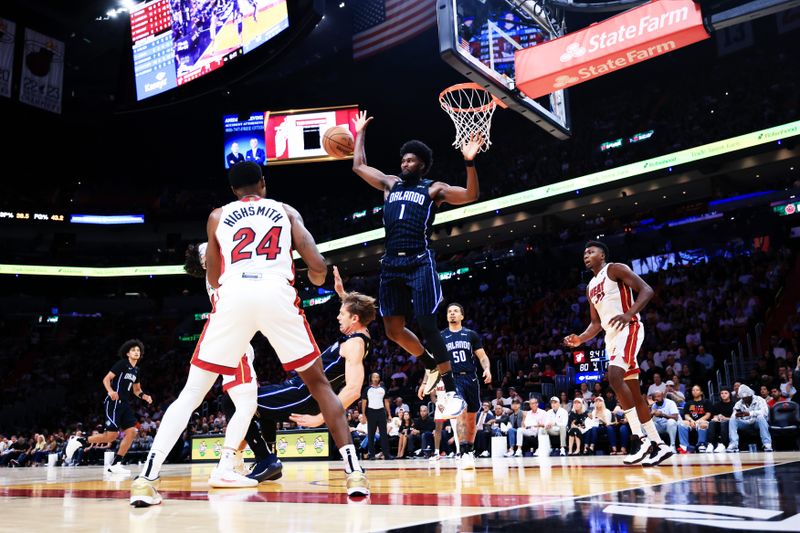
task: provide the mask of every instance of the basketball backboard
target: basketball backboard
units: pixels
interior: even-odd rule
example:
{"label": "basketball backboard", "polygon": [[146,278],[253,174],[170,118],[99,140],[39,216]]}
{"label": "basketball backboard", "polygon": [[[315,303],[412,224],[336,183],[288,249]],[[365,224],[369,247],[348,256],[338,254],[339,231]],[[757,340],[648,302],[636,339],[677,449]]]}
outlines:
{"label": "basketball backboard", "polygon": [[563,34],[563,23],[553,18],[552,14],[542,7],[541,1],[529,0],[437,0],[437,13],[441,58],[472,81],[477,83],[496,96],[510,108],[523,115],[557,138],[566,140],[570,135],[569,109],[566,90],[559,90],[549,95],[535,99],[528,98],[515,88],[514,52],[559,37]]}

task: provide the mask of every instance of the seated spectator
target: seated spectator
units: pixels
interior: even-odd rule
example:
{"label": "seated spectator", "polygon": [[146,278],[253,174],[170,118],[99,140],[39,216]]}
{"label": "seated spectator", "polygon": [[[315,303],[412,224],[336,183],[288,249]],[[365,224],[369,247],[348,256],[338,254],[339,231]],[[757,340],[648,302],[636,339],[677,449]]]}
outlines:
{"label": "seated spectator", "polygon": [[782,381],[779,388],[780,388],[781,393],[786,393],[787,397],[791,398],[797,395],[797,390],[793,384],[793,377],[791,373],[787,371],[786,376]]}
{"label": "seated spectator", "polygon": [[586,413],[583,400],[580,398],[575,398],[572,403],[572,411],[569,415],[568,420],[568,455],[580,455],[583,444],[584,437],[584,433],[588,431],[587,422],[588,413]]}
{"label": "seated spectator", "polygon": [[769,410],[763,398],[754,395],[753,390],[746,385],[740,385],[738,393],[739,399],[734,406],[734,413],[729,425],[729,444],[727,448],[727,452],[738,452],[739,430],[757,428],[765,452],[773,452],[768,420]]}
{"label": "seated spectator", "polygon": [[608,427],[607,431],[610,448],[610,455],[627,455],[630,444],[630,438],[631,434],[630,427],[625,417],[625,412],[618,403],[612,411],[612,420]]}
{"label": "seated spectator", "polygon": [[613,390],[609,386],[605,392],[605,402],[606,406],[609,410],[613,412],[616,408],[618,403],[615,395]]}
{"label": "seated spectator", "polygon": [[588,383],[582,382],[580,385],[580,397],[586,402],[590,402],[593,396],[594,396],[592,392],[589,388]]}
{"label": "seated spectator", "polygon": [[522,426],[517,433],[517,437],[521,447],[522,441],[525,437],[532,437],[537,443],[537,455],[539,448],[538,443],[541,430],[545,428],[546,420],[546,412],[539,409],[538,399],[532,398],[529,402],[530,409],[526,411],[523,420]]}
{"label": "seated spectator", "polygon": [[663,393],[666,392],[666,384],[662,382],[662,378],[661,373],[655,372],[653,375],[653,383],[649,387],[647,391],[647,396],[654,396],[655,392],[659,391]]}
{"label": "seated spectator", "polygon": [[659,433],[665,433],[668,435],[671,448],[675,451],[676,441],[677,425],[680,414],[675,402],[665,397],[664,393],[660,391],[656,391],[653,396],[654,403],[651,406],[651,412],[654,422]]}
{"label": "seated spectator", "polygon": [[433,417],[429,416],[429,411],[427,407],[423,405],[419,409],[420,417],[414,420],[414,427],[411,432],[409,443],[412,449],[417,450],[417,453],[424,452],[428,457],[433,451],[433,433],[435,428],[435,424]]}
{"label": "seated spectator", "polygon": [[729,442],[729,422],[733,413],[734,404],[731,392],[727,387],[720,390],[720,401],[712,404],[707,439],[707,445],[706,452],[714,451],[718,453],[725,452]]}
{"label": "seated spectator", "polygon": [[510,407],[511,403],[511,398],[503,397],[503,391],[501,387],[496,390],[496,398],[491,401],[491,405],[493,410],[499,403],[503,407]]}
{"label": "seated spectator", "polygon": [[544,429],[548,436],[559,435],[560,455],[562,456],[566,455],[566,442],[567,428],[569,421],[569,416],[566,410],[562,407],[559,399],[555,396],[550,399],[551,409],[547,411],[547,417]]}
{"label": "seated spectator", "polygon": [[611,413],[606,407],[603,397],[598,397],[593,400],[594,405],[594,409],[589,416],[591,423],[584,442],[584,455],[594,455],[596,446],[601,436],[604,435],[608,438],[608,427],[612,420]]}
{"label": "seated spectator", "polygon": [[521,402],[517,396],[512,401],[512,409],[504,428],[500,430],[507,434],[508,449],[505,455],[507,457],[515,456],[522,457],[522,451],[521,447],[522,441],[521,435],[518,435],[518,431],[522,426],[524,413],[521,410]]}
{"label": "seated spectator", "polygon": [[397,414],[397,409],[401,409],[405,412],[410,412],[410,407],[404,402],[402,397],[399,396],[394,399],[394,404],[392,410],[392,416],[397,417],[401,416]]}
{"label": "seated spectator", "polygon": [[[489,439],[492,434],[492,421],[496,418],[490,409],[490,402],[483,402],[480,410],[476,415],[476,433],[474,447],[475,454],[487,458],[490,454]],[[502,406],[500,406],[500,411],[502,415]]]}
{"label": "seated spectator", "polygon": [[402,459],[406,457],[406,451],[410,454],[413,453],[413,449],[410,448],[409,443],[409,438],[411,431],[414,427],[414,424],[409,412],[404,412],[400,424],[398,432],[398,451],[396,457]]}
{"label": "seated spectator", "polygon": [[704,346],[700,345],[698,348],[698,353],[695,359],[697,363],[701,364],[705,369],[707,373],[713,371],[715,364],[714,356],[707,352]]}
{"label": "seated spectator", "polygon": [[[51,434],[47,439],[44,447],[34,452],[31,462],[32,466],[40,466],[47,461],[49,454],[56,452],[58,446],[55,435]],[[44,440],[44,435],[41,435],[42,440]]]}
{"label": "seated spectator", "polygon": [[685,395],[681,392],[675,388],[675,383],[671,380],[666,382],[665,396],[669,399],[675,402],[679,409],[682,409],[685,402]]}
{"label": "seated spectator", "polygon": [[368,441],[366,437],[368,430],[366,415],[360,414],[358,423],[351,433],[355,444],[362,452],[362,456],[367,453],[368,447]]}
{"label": "seated spectator", "polygon": [[697,433],[697,441],[696,450],[701,453],[706,452],[707,438],[708,422],[711,417],[711,404],[704,397],[701,387],[695,384],[691,389],[692,399],[686,403],[683,412],[683,419],[678,427],[680,440],[679,453],[688,453],[690,435],[693,431]]}

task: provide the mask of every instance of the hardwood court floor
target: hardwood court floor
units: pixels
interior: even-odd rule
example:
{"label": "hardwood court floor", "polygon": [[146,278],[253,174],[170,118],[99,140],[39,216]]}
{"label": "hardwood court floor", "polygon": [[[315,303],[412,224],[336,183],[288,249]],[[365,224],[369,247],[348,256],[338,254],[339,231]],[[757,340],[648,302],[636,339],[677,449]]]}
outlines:
{"label": "hardwood court floor", "polygon": [[[724,512],[694,509],[692,501],[714,506],[727,494],[716,485],[729,486],[731,493],[741,493],[745,478],[752,481],[757,496],[737,506],[766,509],[776,506],[756,500],[768,493],[763,488],[796,479],[791,498],[800,494],[800,452],[679,455],[657,468],[625,467],[619,457],[575,457],[478,459],[476,471],[459,471],[454,460],[445,458],[433,467],[423,460],[365,462],[373,491],[368,501],[350,502],[345,493],[344,475],[338,462],[286,462],[282,480],[264,483],[253,489],[211,489],[206,486],[210,465],[170,465],[163,468],[161,486],[163,505],[137,510],[128,505],[130,478],[104,476],[100,467],[0,469],[0,505],[4,529],[135,532],[217,531],[234,533],[267,528],[271,531],[324,532],[360,532],[389,530],[426,531],[530,531],[598,531],[597,520],[627,521],[623,530],[608,522],[610,530],[685,531],[698,527],[670,521],[672,515],[661,517],[664,527],[653,528],[650,517],[659,516],[673,499],[681,507],[675,513]],[[737,520],[786,518],[779,512],[744,511]],[[793,506],[783,503],[781,509],[791,515],[798,512],[799,497]],[[708,481],[712,479],[715,497],[710,498]],[[758,529],[756,521],[746,529]]]}

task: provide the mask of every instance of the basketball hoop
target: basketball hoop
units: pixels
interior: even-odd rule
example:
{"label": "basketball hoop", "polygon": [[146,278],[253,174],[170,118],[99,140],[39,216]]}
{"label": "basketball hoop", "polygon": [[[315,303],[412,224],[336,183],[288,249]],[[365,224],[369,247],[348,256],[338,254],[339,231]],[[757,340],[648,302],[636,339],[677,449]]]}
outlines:
{"label": "basketball hoop", "polygon": [[456,128],[456,136],[452,144],[455,148],[460,150],[465,143],[474,137],[483,138],[483,143],[479,151],[487,151],[491,145],[490,134],[491,120],[496,106],[507,107],[502,101],[477,84],[472,82],[452,85],[440,93],[439,100],[441,108],[448,113]]}

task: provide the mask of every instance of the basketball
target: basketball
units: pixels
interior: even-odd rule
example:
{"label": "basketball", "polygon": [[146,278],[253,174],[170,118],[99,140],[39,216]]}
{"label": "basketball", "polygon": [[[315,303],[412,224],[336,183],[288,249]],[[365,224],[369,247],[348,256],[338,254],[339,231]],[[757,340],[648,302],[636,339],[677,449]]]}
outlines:
{"label": "basketball", "polygon": [[354,139],[350,132],[347,128],[340,126],[334,126],[325,131],[322,141],[324,150],[331,156],[335,158],[345,158],[352,155],[354,147]]}

